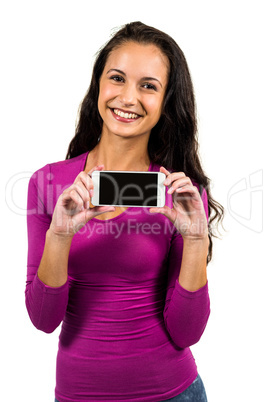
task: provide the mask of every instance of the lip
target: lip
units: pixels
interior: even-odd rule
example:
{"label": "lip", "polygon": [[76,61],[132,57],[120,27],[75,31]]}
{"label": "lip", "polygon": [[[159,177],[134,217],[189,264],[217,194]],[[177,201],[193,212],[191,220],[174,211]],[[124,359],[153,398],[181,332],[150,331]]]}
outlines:
{"label": "lip", "polygon": [[[133,123],[137,121],[141,116],[136,113],[132,111],[128,111],[117,108],[109,108],[111,112],[113,117],[118,121],[128,123]],[[138,115],[138,117],[134,119],[132,118],[125,118],[118,115],[114,113],[114,109],[116,109],[122,111],[123,113],[127,113],[131,114],[134,113]]]}

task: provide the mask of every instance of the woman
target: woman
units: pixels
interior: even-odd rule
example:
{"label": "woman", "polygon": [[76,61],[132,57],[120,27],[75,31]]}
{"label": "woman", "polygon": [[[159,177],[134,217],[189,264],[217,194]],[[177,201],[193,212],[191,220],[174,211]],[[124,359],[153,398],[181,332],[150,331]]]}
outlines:
{"label": "woman", "polygon": [[[189,347],[199,340],[205,328],[210,312],[206,267],[212,252],[211,222],[222,217],[222,207],[211,198],[208,179],[202,170],[197,151],[195,105],[191,79],[183,53],[174,40],[161,31],[134,21],[118,31],[99,53],[94,66],[91,84],[82,103],[76,133],[70,144],[66,160],[46,166],[34,173],[29,183],[28,204],[28,234],[29,242],[26,303],[30,318],[38,329],[50,334],[63,321],[60,337],[57,361],[56,400],[61,402],[96,401],[206,401],[206,393]],[[92,206],[91,201],[94,189],[91,173],[95,170],[160,171],[166,175],[166,205],[162,208],[123,208],[107,206]]]}

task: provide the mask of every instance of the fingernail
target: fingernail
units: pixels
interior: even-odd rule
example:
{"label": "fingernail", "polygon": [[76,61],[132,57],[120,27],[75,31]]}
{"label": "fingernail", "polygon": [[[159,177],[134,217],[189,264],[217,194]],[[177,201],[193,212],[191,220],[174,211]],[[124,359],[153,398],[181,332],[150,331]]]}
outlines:
{"label": "fingernail", "polygon": [[89,192],[90,194],[91,199],[93,196],[93,190],[90,190]]}
{"label": "fingernail", "polygon": [[88,200],[86,203],[86,208],[89,209],[90,207],[90,202]]}
{"label": "fingernail", "polygon": [[164,182],[165,185],[169,185],[170,184],[170,180],[168,179],[167,178]]}

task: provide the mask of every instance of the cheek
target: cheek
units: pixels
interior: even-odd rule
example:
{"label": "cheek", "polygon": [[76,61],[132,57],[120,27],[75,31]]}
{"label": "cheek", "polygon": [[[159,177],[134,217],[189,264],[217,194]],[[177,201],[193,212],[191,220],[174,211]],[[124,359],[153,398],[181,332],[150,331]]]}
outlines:
{"label": "cheek", "polygon": [[116,89],[114,86],[108,85],[101,85],[100,87],[99,98],[99,102],[106,102],[112,99],[116,96]]}
{"label": "cheek", "polygon": [[161,99],[157,98],[147,99],[147,108],[148,112],[152,113],[155,118],[157,118],[161,115],[162,107],[162,97]]}

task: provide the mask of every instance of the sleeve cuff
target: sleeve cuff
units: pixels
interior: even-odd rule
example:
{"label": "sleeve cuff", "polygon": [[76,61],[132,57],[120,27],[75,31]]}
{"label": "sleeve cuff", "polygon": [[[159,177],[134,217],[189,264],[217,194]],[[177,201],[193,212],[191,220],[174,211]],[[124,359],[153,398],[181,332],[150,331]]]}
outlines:
{"label": "sleeve cuff", "polygon": [[182,296],[186,298],[194,299],[195,298],[201,297],[203,294],[208,293],[208,281],[204,286],[199,289],[195,291],[191,291],[187,290],[181,286],[178,279],[177,279],[175,283],[175,288],[174,290],[176,291]]}
{"label": "sleeve cuff", "polygon": [[69,285],[68,280],[67,280],[65,284],[59,287],[51,287],[43,283],[38,276],[37,272],[36,275],[34,279],[35,284],[39,289],[43,291],[43,293],[55,294],[59,294],[66,291],[66,287],[67,289]]}

